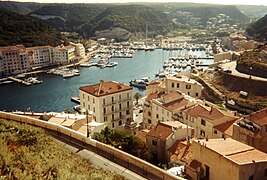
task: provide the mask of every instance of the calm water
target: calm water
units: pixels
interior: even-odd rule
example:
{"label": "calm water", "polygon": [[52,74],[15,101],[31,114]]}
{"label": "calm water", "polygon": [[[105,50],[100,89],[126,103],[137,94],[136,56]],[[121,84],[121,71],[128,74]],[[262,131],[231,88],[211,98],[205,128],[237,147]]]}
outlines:
{"label": "calm water", "polygon": [[[192,54],[205,55],[204,51],[189,51],[183,50],[179,51],[164,51],[159,48],[154,51],[147,52],[143,51],[139,51],[135,53],[133,58],[122,58],[120,59],[114,58],[110,60],[119,62],[118,66],[111,68],[100,69],[96,67],[84,68],[80,68],[80,76],[70,78],[65,80],[60,76],[45,74],[39,74],[38,78],[44,82],[38,85],[26,86],[15,83],[0,86],[0,110],[5,110],[9,111],[14,110],[25,110],[30,107],[34,112],[48,112],[53,111],[60,112],[66,109],[72,109],[75,103],[71,102],[70,97],[79,95],[78,87],[100,82],[101,79],[108,81],[112,80],[127,83],[132,79],[138,79],[149,75],[150,79],[154,79],[154,75],[162,68],[162,63],[169,57],[175,56],[188,53],[194,55]],[[144,95],[146,91],[140,91],[134,88],[134,92],[139,92]]]}

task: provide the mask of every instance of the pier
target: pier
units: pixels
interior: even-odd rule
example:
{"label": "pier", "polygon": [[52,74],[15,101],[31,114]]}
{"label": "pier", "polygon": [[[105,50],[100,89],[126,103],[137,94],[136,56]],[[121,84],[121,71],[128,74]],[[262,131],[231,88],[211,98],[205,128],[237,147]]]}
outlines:
{"label": "pier", "polygon": [[12,80],[12,81],[20,83],[24,85],[29,86],[31,85],[31,83],[24,81],[20,79],[18,79],[14,77],[10,76],[12,77],[8,77],[8,79]]}

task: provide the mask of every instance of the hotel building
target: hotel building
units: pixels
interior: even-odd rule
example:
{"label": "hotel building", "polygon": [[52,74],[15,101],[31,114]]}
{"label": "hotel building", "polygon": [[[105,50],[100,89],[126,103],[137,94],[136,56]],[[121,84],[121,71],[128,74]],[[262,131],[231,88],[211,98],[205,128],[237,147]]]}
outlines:
{"label": "hotel building", "polygon": [[53,47],[49,46],[36,46],[34,47],[26,48],[27,51],[29,55],[29,63],[31,67],[42,67],[51,65],[53,62]]}

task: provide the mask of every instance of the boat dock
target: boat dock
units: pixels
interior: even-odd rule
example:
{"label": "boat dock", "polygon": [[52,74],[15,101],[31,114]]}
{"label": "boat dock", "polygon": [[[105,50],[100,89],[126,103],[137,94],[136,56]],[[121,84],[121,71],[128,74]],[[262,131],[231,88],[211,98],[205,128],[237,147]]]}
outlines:
{"label": "boat dock", "polygon": [[10,76],[10,77],[7,78],[11,80],[12,80],[12,81],[20,83],[24,85],[29,86],[32,84],[30,83],[20,79],[18,79],[14,77]]}
{"label": "boat dock", "polygon": [[72,96],[74,97],[71,97],[71,101],[75,102],[76,103],[80,104],[80,98],[76,96]]}

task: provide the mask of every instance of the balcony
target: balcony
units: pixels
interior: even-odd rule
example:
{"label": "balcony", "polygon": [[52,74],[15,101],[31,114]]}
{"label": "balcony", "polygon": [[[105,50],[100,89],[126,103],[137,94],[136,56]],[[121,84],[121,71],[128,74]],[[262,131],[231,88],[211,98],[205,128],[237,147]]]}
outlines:
{"label": "balcony", "polygon": [[111,102],[106,102],[102,104],[102,107],[105,107],[120,103],[130,101],[133,99],[131,98],[124,98],[126,99],[116,100],[115,100]]}
{"label": "balcony", "polygon": [[132,105],[128,106],[130,107],[125,107],[120,109],[118,108],[114,108],[114,111],[110,110],[107,111],[103,114],[106,115],[112,114],[124,111],[129,110],[134,106]]}

